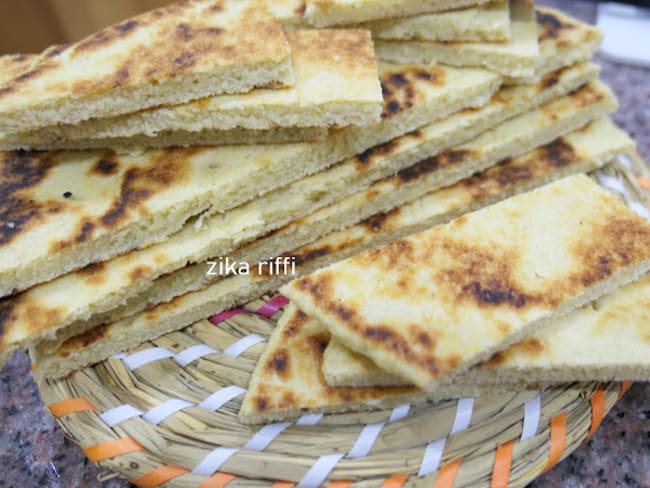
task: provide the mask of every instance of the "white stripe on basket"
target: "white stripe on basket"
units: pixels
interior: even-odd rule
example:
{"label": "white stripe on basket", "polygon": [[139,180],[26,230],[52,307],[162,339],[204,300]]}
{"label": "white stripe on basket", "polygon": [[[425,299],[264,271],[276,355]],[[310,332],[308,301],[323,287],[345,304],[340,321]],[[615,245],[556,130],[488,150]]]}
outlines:
{"label": "white stripe on basket", "polygon": [[214,393],[200,403],[197,407],[211,411],[215,411],[219,409],[227,403],[246,392],[244,388],[239,387],[235,385],[231,385],[220,390]]}
{"label": "white stripe on basket", "polygon": [[195,406],[195,404],[181,399],[170,399],[153,408],[143,415],[143,419],[155,425],[157,425],[164,421],[165,419],[179,411],[189,407]]}
{"label": "white stripe on basket", "polygon": [[346,456],[349,458],[367,457],[386,424],[400,420],[407,416],[410,409],[410,405],[403,405],[393,409],[388,421],[368,424],[363,428],[353,446]]}
{"label": "white stripe on basket", "polygon": [[443,436],[443,438],[431,442],[426,446],[420,468],[418,472],[418,477],[422,477],[427,476],[437,471],[440,465],[442,458],[447,438]]}
{"label": "white stripe on basket", "polygon": [[106,411],[99,416],[103,422],[107,424],[111,428],[127,420],[143,415],[143,412],[132,406],[127,404],[125,404]]}
{"label": "white stripe on basket", "polygon": [[302,426],[313,426],[319,423],[323,416],[323,413],[314,413],[312,414],[306,414],[299,418],[295,425]]}
{"label": "white stripe on basket", "polygon": [[382,430],[386,424],[386,422],[380,422],[372,424],[367,424],[362,430],[350,451],[348,452],[347,457],[352,458],[366,457],[371,450]]}
{"label": "white stripe on basket", "polygon": [[223,353],[234,358],[237,357],[250,348],[260,343],[264,342],[268,339],[256,334],[251,334],[237,341],[224,350]]}
{"label": "white stripe on basket", "polygon": [[244,449],[260,452],[266,449],[271,442],[288,427],[293,424],[286,422],[284,423],[277,423],[265,425],[252,437],[244,447]]}
{"label": "white stripe on basket", "polygon": [[599,174],[598,178],[601,185],[609,189],[617,192],[623,195],[629,196],[629,193],[623,182],[616,178],[610,176]]}
{"label": "white stripe on basket", "polygon": [[650,210],[646,207],[638,202],[632,200],[629,204],[630,208],[639,215],[649,221],[650,221]]}
{"label": "white stripe on basket", "polygon": [[631,160],[627,155],[623,154],[617,157],[617,162],[619,163],[628,169],[631,170],[633,169]]}
{"label": "white stripe on basket", "polygon": [[411,406],[408,404],[403,405],[393,409],[389,418],[388,422],[392,423],[406,418],[409,414]]}
{"label": "white stripe on basket", "polygon": [[296,488],[318,488],[327,479],[331,472],[342,458],[344,457],[344,454],[328,454],[320,457],[312,466],[298,484]]}
{"label": "white stripe on basket", "polygon": [[535,436],[538,429],[541,416],[541,395],[539,393],[524,403],[524,414],[521,441],[524,441]]}
{"label": "white stripe on basket", "polygon": [[174,357],[174,353],[162,347],[156,347],[147,349],[128,355],[122,353],[115,356],[115,357],[123,360],[128,369],[133,370],[137,369],[147,364],[160,360]]}
{"label": "white stripe on basket", "polygon": [[213,348],[209,345],[203,344],[192,346],[177,354],[163,347],[156,347],[147,349],[128,355],[124,353],[120,353],[112,357],[123,360],[126,366],[132,371],[152,362],[170,358],[177,362],[180,366],[184,367],[196,360],[205,356],[222,352],[231,357],[236,358],[250,348],[267,340],[263,337],[256,334],[250,334],[236,341],[223,351]]}
{"label": "white stripe on basket", "polygon": [[474,402],[474,398],[459,398],[457,405],[456,414],[453,426],[449,435],[454,435],[467,429],[470,425],[473,412]]}
{"label": "white stripe on basket", "polygon": [[178,354],[173,358],[181,367],[185,367],[198,359],[202,358],[209,355],[220,353],[221,351],[210,346],[206,344],[199,344],[188,348]]}
{"label": "white stripe on basket", "polygon": [[210,477],[219,470],[222,465],[234,454],[239,450],[235,448],[218,447],[209,454],[192,470],[192,474],[200,476]]}

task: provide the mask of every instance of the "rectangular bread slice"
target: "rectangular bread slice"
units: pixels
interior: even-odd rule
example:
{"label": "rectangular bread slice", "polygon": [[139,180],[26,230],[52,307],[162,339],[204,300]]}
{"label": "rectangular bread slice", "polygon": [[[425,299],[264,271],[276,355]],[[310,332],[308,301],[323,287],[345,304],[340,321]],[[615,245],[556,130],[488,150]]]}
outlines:
{"label": "rectangular bread slice", "polygon": [[[145,147],[153,147],[147,143],[148,138],[154,139],[156,148],[167,142],[169,146],[178,145],[197,145],[204,142],[214,145],[226,142],[255,143],[254,133],[241,134],[238,141],[227,134],[220,137],[218,130],[231,131],[246,129],[269,131],[285,128],[365,125],[378,122],[382,111],[382,95],[372,43],[368,32],[360,30],[314,30],[287,33],[296,80],[294,86],[281,89],[256,89],[244,94],[218,95],[179,105],[160,106],[111,118],[95,118],[76,124],[50,126],[36,130],[0,136],[0,149],[23,149],[114,148],[113,140],[123,148],[129,137],[137,139],[130,146],[140,143]],[[242,139],[246,134],[250,140]]]}
{"label": "rectangular bread slice", "polygon": [[533,75],[539,54],[537,26],[535,19],[535,12],[531,0],[510,0],[511,35],[508,41],[500,43],[448,42],[440,42],[416,40],[375,40],[376,56],[382,60],[400,62],[439,63],[457,66],[486,68],[510,77],[528,77]]}
{"label": "rectangular bread slice", "polygon": [[214,0],[191,0],[171,4],[109,27],[73,44],[48,48],[24,72],[4,80],[0,85],[0,132],[17,132],[62,123],[76,123],[94,117],[109,117],[163,104],[180,103],[220,93],[242,93],[259,86],[293,85],[294,80],[288,44],[280,25],[263,3],[253,0],[226,2]]}
{"label": "rectangular bread slice", "polygon": [[394,40],[456,41],[461,42],[504,42],[510,39],[510,23],[509,4],[508,0],[497,0],[486,4],[455,10],[430,14],[422,14],[411,17],[397,18],[374,21],[361,24],[360,27],[369,29],[374,39]]}
{"label": "rectangular bread slice", "polygon": [[490,0],[305,0],[306,7],[305,12],[305,17],[308,22],[318,27],[333,25],[347,25],[372,20],[413,16],[419,14],[446,11],[485,3]]}

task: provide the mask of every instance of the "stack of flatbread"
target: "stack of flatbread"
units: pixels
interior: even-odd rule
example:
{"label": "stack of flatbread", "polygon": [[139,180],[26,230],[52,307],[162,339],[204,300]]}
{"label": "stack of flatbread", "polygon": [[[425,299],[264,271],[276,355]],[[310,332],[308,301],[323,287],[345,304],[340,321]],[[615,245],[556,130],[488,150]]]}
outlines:
{"label": "stack of flatbread", "polygon": [[[348,2],[224,1],[197,0],[167,7],[121,23],[73,45],[52,47],[38,55],[0,57],[0,149],[1,181],[0,300],[0,364],[19,348],[30,346],[37,379],[61,376],[275,290],[297,276],[256,266],[278,256],[292,259],[300,276],[561,178],[597,169],[633,147],[632,140],[606,117],[618,107],[612,92],[597,79],[600,69],[589,61],[601,38],[599,31],[553,10],[537,9],[527,2],[364,2],[350,10]],[[297,319],[306,323],[300,342],[318,336],[328,355],[345,354],[345,370],[324,374],[323,354],[304,359],[321,388],[336,392],[344,374],[361,397],[341,403],[313,392],[320,403],[280,407],[270,402],[264,412],[242,413],[244,421],[263,421],[288,415],[303,408],[332,411],[378,406],[391,402],[374,388],[360,389],[355,385],[380,383],[410,396],[425,387],[360,352],[333,331],[319,311],[291,307],[277,332]],[[617,258],[585,273],[593,281],[578,291],[581,275],[574,275],[565,295],[535,312],[544,317],[586,302],[640,276],[645,266],[644,249],[633,249],[623,263]],[[494,238],[494,253],[484,255],[494,276],[509,250],[500,251],[494,232],[481,238],[484,229],[513,234],[506,240],[529,260],[545,245],[528,249],[523,231],[535,205],[513,200],[498,226],[485,225],[475,231],[479,242]],[[584,212],[558,226],[557,244],[573,233],[566,229],[611,201],[579,177],[558,187],[565,193],[557,206],[580,205]],[[532,331],[528,314],[502,333],[508,345]],[[247,263],[249,272],[220,271],[219,262]],[[502,350],[496,337],[470,361]],[[261,361],[249,395],[266,382]],[[485,290],[509,299],[505,281]],[[620,217],[642,233],[647,230],[627,212]],[[630,233],[613,232],[612,245],[626,243]],[[288,340],[274,335],[266,354]],[[402,314],[407,328],[422,319]],[[362,280],[352,287],[376,295]],[[476,22],[485,15],[494,16],[494,23]],[[444,45],[455,50],[435,58]],[[452,367],[470,368],[469,359]],[[475,328],[461,334],[473,338]]]}

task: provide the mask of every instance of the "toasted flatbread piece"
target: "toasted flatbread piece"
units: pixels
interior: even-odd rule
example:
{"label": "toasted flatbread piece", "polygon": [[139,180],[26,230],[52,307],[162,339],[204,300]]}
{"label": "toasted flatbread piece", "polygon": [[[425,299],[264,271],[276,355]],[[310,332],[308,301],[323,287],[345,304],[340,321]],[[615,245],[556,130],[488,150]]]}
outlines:
{"label": "toasted flatbread piece", "polygon": [[[257,89],[245,94],[219,95],[180,105],[157,107],[112,118],[95,118],[80,124],[51,126],[35,131],[0,136],[0,147],[6,149],[57,148],[70,148],[71,143],[82,149],[84,140],[91,142],[86,148],[112,148],[112,139],[139,136],[139,141],[146,142],[148,136],[162,142],[172,137],[194,143],[202,142],[192,138],[192,132],[202,133],[203,142],[216,133],[217,137],[211,145],[220,143],[217,130],[249,129],[269,130],[285,127],[302,127],[364,125],[379,121],[382,109],[382,96],[370,33],[360,30],[313,30],[287,33],[296,80],[292,87],[281,89]],[[103,139],[103,145],[97,146],[96,139]],[[123,148],[125,141],[118,140]]]}
{"label": "toasted flatbread piece", "polygon": [[94,117],[109,117],[163,104],[182,103],[220,93],[242,93],[258,86],[293,84],[294,79],[290,58],[290,50],[280,24],[263,4],[254,0],[227,2],[212,0],[194,0],[172,4],[133,18],[98,32],[72,45],[48,48],[28,70],[7,79],[0,72],[0,132],[17,132],[60,123],[74,123]]}
{"label": "toasted flatbread piece", "polygon": [[[581,381],[647,381],[650,376],[650,338],[648,334],[648,321],[650,302],[650,277],[645,277],[616,291],[610,295],[570,313],[566,317],[556,320],[546,328],[504,351],[498,353],[488,360],[445,382],[456,386],[471,385],[488,389],[498,385],[506,385],[513,389],[519,389],[524,385],[543,385]],[[331,340],[325,352],[323,362],[323,372],[328,384],[334,386],[404,386],[408,384],[405,380],[384,372],[365,357],[352,352],[336,340]]]}
{"label": "toasted flatbread piece", "polygon": [[508,0],[497,0],[487,4],[456,10],[431,14],[424,14],[412,17],[381,20],[365,23],[360,26],[369,29],[375,39],[394,40],[456,41],[461,42],[503,42],[510,39],[510,17]]}
{"label": "toasted flatbread piece", "polygon": [[[84,331],[93,324],[115,321],[129,311],[133,313],[205,285],[203,259],[231,254],[245,243],[284,223],[285,227],[236,252],[237,259],[255,262],[269,255],[277,254],[341,227],[353,224],[377,212],[385,211],[496,163],[502,159],[522,153],[580,126],[602,113],[613,110],[616,105],[607,90],[601,91],[602,101],[598,104],[599,85],[589,86],[538,110],[506,122],[490,133],[410,167],[376,183],[366,190],[300,221],[291,221],[291,215],[316,207],[315,202],[333,202],[354,190],[368,188],[369,182],[381,175],[394,172],[390,157],[368,158],[360,169],[357,161],[346,162],[327,171],[294,183],[290,188],[279,190],[219,217],[204,219],[200,230],[190,226],[163,243],[104,263],[100,268],[90,267],[91,279],[86,270],[40,285],[7,301],[12,311],[3,325],[7,329],[26,330],[51,337],[57,329],[66,328],[58,333],[56,339],[61,340]],[[59,310],[57,318],[46,320],[34,317],[48,317],[47,310]],[[131,297],[136,297],[121,310],[110,311]],[[162,280],[156,290],[149,290],[160,276]],[[73,304],[67,298],[72,294],[78,298]],[[163,276],[177,269],[181,270],[175,275]],[[193,260],[198,263],[193,267],[186,265]],[[422,142],[433,145],[434,138]],[[445,133],[438,135],[439,145]],[[461,153],[467,156],[462,158],[454,156]]]}
{"label": "toasted flatbread piece", "polygon": [[117,156],[111,153],[0,153],[1,200],[0,209],[8,223],[1,228],[0,253],[0,296],[46,281],[70,271],[161,239],[180,228],[187,219],[209,209],[211,213],[222,212],[376,145],[385,142],[438,118],[444,117],[465,107],[482,105],[499,87],[500,79],[488,71],[382,64],[380,68],[385,100],[381,123],[335,130],[323,141],[280,145],[203,147],[180,150],[147,151],[135,156]]}
{"label": "toasted flatbread piece", "polygon": [[[447,189],[432,193],[388,214],[378,214],[353,227],[335,233],[286,254],[296,259],[299,274],[309,273],[322,266],[411,233],[423,230],[461,214],[568,174],[593,169],[610,157],[629,148],[632,144],[629,137],[606,120],[601,120],[579,131],[515,160],[505,162],[482,177],[473,178]],[[200,273],[159,279],[156,288],[139,297],[141,308],[148,307],[150,311],[115,321],[103,320],[97,323],[112,323],[67,341],[60,349],[58,342],[54,344],[40,343],[35,351],[39,368],[35,375],[50,376],[61,375],[122,350],[135,346],[141,341],[190,324],[214,312],[244,303],[273,290],[290,280],[290,276],[273,276],[258,274],[225,278],[202,289],[173,299],[167,304],[150,308],[149,305],[159,303],[168,287],[177,289],[199,281],[208,268],[207,264]],[[256,249],[243,250],[232,257],[239,260],[249,259],[253,262],[254,256],[265,250],[264,243],[260,242]],[[357,203],[353,198],[340,204],[341,213],[351,210]],[[319,222],[315,215],[305,220],[299,227],[312,228]],[[270,235],[268,249],[272,249],[276,242]]]}
{"label": "toasted flatbread piece", "polygon": [[650,316],[650,277],[646,277],[594,303],[584,307],[507,350],[497,354],[487,361],[458,377],[459,385],[468,383],[493,385],[505,383],[518,386],[524,384],[547,384],[580,381],[648,381],[650,377],[650,333],[648,320]]}
{"label": "toasted flatbread piece", "polygon": [[422,400],[423,394],[418,388],[406,386],[389,388],[330,388],[321,374],[322,354],[330,338],[329,332],[317,321],[291,305],[285,311],[259,359],[240,409],[239,418],[243,423],[252,424],[285,420],[298,417],[306,411],[313,413],[337,413],[357,410],[390,408],[406,402],[410,403],[418,397]]}
{"label": "toasted flatbread piece", "polygon": [[295,281],[281,289],[299,308],[320,321],[349,348],[367,356],[381,368],[429,391],[435,390],[443,376],[459,373],[503,350],[568,312],[637,279],[650,269],[650,224],[584,176],[574,176],[457,219],[452,222],[392,243],[380,249],[362,254]]}
{"label": "toasted flatbread piece", "polygon": [[244,145],[267,144],[281,144],[320,141],[325,139],[330,131],[325,127],[282,127],[268,130],[246,129],[209,130],[197,131],[163,131],[152,136],[143,134],[131,137],[95,138],[73,140],[59,139],[54,135],[47,139],[42,138],[40,132],[38,137],[29,135],[25,133],[0,135],[0,146],[7,150],[21,150],[44,151],[63,150],[67,151],[82,150],[110,150],[120,154],[137,154],[149,149],[186,148],[198,146]]}
{"label": "toasted flatbread piece", "polygon": [[511,77],[528,77],[533,75],[539,55],[537,24],[532,0],[510,0],[511,37],[507,42],[497,43],[412,41],[375,40],[376,57],[383,60],[400,62],[437,63],[469,67],[483,67]]}
{"label": "toasted flatbread piece", "polygon": [[334,25],[346,25],[373,20],[406,17],[426,13],[446,11],[485,3],[490,0],[305,0],[306,7],[305,16],[308,22],[319,27]]}
{"label": "toasted flatbread piece", "polygon": [[538,27],[538,40],[540,53],[533,76],[506,77],[505,81],[509,84],[534,83],[538,81],[547,73],[581,62],[585,62],[592,58],[602,42],[603,34],[598,28],[580,21],[554,9],[540,7],[535,10]]}

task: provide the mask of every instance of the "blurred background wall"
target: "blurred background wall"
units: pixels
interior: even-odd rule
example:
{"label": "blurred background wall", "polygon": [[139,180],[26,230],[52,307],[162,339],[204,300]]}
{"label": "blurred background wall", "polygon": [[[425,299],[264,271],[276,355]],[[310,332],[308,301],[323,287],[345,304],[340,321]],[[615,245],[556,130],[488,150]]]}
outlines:
{"label": "blurred background wall", "polygon": [[0,54],[21,53],[36,53],[53,44],[76,41],[102,28],[139,13],[170,3],[170,0],[0,0]]}

